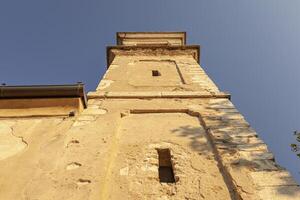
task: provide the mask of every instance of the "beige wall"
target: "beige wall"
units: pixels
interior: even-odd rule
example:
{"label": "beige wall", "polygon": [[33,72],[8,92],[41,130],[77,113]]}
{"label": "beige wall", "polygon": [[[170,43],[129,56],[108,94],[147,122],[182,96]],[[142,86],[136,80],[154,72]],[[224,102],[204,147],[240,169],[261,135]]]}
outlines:
{"label": "beige wall", "polygon": [[[116,56],[113,62],[108,69],[100,83],[96,91],[144,91],[191,91],[214,92],[220,91],[209,78],[193,57],[189,55],[181,55],[176,56]],[[159,70],[161,73],[161,77],[153,77],[151,73],[152,70]]]}
{"label": "beige wall", "polygon": [[[230,199],[229,191],[236,189],[236,194],[246,199],[260,199],[259,195],[280,199],[295,199],[299,193],[296,184],[287,172],[281,169],[272,161],[273,157],[266,147],[249,125],[228,100],[222,99],[174,99],[95,99],[89,100],[89,106],[80,115],[73,117],[37,118],[2,119],[0,133],[2,137],[0,144],[2,151],[0,155],[0,199],[85,199],[181,199],[185,198],[196,199]],[[157,148],[167,148],[171,150],[175,176],[178,178],[176,184],[159,184]],[[264,181],[267,176],[268,182]]]}

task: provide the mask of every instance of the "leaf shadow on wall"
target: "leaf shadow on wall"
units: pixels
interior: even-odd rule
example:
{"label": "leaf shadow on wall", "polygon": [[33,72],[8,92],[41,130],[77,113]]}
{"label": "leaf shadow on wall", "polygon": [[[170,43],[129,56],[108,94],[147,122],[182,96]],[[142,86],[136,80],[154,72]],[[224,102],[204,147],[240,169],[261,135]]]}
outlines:
{"label": "leaf shadow on wall", "polygon": [[[249,159],[238,157],[237,146],[238,145],[242,144],[235,141],[224,131],[224,137],[218,138],[213,138],[206,130],[202,128],[201,124],[201,120],[199,118],[199,127],[191,126],[189,125],[185,126],[181,126],[177,128],[172,130],[172,132],[180,137],[184,137],[190,139],[189,145],[191,149],[200,153],[200,154],[204,154],[208,155],[211,154],[211,147],[215,145],[215,142],[223,143],[229,148],[225,150],[228,154],[235,158],[231,160],[230,165],[236,169],[241,168],[239,169],[246,168],[250,170],[250,171],[254,171],[260,168],[260,163]],[[284,176],[279,178],[282,185],[271,188],[275,193],[274,195],[278,194],[279,195],[291,197],[297,199],[300,190],[299,186],[290,186],[289,183],[290,179]],[[266,171],[276,171],[284,169],[275,163],[275,159],[271,159],[261,160],[262,164],[264,164],[264,162],[268,162],[268,164],[274,165],[274,169],[266,169]],[[257,149],[260,147],[261,143],[245,143],[249,149]],[[223,114],[222,116],[217,116],[221,119],[229,119],[232,113],[227,114]],[[261,154],[257,154],[258,157],[263,157],[266,152],[262,151]],[[208,144],[200,137],[205,137],[209,143],[214,143],[212,144]],[[215,110],[218,111],[217,107]],[[257,188],[254,190],[258,190]],[[212,138],[212,140],[209,139]]]}

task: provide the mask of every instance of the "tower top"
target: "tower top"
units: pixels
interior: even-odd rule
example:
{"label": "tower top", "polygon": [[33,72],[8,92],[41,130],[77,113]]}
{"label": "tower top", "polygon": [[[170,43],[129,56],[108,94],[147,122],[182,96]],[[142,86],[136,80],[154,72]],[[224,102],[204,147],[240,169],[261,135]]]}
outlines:
{"label": "tower top", "polygon": [[186,32],[116,32],[116,46],[107,46],[106,50],[107,52],[107,68],[111,64],[116,55],[124,55],[128,56],[133,55],[167,55],[192,55],[199,63],[200,57],[200,45],[186,45]]}
{"label": "tower top", "polygon": [[116,36],[117,44],[117,45],[128,46],[142,46],[147,45],[145,46],[156,45],[177,46],[181,46],[186,44],[186,32],[117,32]]}

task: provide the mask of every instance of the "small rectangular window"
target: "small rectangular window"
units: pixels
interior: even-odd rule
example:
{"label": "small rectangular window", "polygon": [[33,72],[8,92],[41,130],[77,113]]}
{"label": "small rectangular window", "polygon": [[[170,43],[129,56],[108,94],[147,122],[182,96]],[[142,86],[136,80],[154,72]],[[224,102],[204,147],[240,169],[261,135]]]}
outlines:
{"label": "small rectangular window", "polygon": [[157,70],[152,70],[152,76],[161,76],[161,73]]}
{"label": "small rectangular window", "polygon": [[168,149],[158,149],[157,152],[158,152],[159,164],[159,179],[161,183],[175,183],[175,180],[174,173],[172,165],[171,158],[170,150]]}

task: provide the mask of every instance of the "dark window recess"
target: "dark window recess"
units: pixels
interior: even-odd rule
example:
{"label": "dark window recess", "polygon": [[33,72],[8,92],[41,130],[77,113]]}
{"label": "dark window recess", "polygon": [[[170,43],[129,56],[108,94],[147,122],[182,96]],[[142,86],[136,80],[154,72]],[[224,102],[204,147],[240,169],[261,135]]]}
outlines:
{"label": "dark window recess", "polygon": [[157,70],[152,70],[152,76],[161,76],[161,73]]}
{"label": "dark window recess", "polygon": [[159,164],[159,179],[161,183],[175,183],[175,179],[172,165],[171,161],[171,157],[170,150],[168,149],[158,149],[157,152],[158,152]]}

